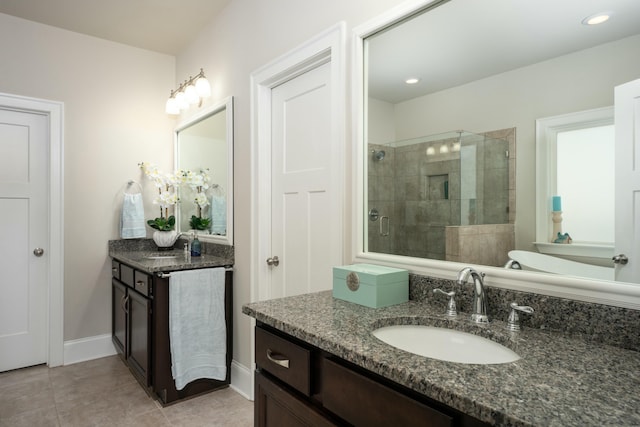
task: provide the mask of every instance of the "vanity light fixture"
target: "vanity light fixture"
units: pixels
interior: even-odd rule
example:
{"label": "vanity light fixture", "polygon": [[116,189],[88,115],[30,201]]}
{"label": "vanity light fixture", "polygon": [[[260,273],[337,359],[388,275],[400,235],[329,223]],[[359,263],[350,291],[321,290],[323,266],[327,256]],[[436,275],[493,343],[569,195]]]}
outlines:
{"label": "vanity light fixture", "polygon": [[420,80],[421,79],[416,77],[406,78],[405,83],[408,85],[412,85],[417,84]]}
{"label": "vanity light fixture", "polygon": [[199,104],[201,106],[202,100],[211,96],[211,86],[205,76],[202,67],[199,72],[195,77],[191,77],[183,83],[175,90],[171,90],[169,99],[167,100],[165,110],[167,114],[174,115],[180,114],[180,111],[186,109],[191,105]]}
{"label": "vanity light fixture", "polygon": [[582,24],[585,25],[597,25],[605,22],[609,20],[612,14],[611,12],[599,12],[601,13],[594,14],[587,17],[582,20]]}

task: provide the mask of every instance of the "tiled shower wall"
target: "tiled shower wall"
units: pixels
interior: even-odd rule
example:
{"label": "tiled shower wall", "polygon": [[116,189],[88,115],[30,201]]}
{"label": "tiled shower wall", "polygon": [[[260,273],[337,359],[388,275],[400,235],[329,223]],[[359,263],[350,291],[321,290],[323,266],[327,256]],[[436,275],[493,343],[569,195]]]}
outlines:
{"label": "tiled shower wall", "polygon": [[[379,217],[376,221],[368,221],[368,251],[442,260],[446,259],[446,227],[451,225],[493,223],[512,223],[515,218],[515,175],[512,171],[515,166],[515,128],[484,134],[492,138],[502,138],[506,140],[498,143],[479,143],[475,149],[476,173],[472,173],[477,185],[473,199],[465,199],[461,193],[461,180],[468,174],[460,170],[460,152],[452,150],[443,154],[438,150],[443,144],[451,148],[458,138],[412,144],[396,148],[388,146],[370,144],[368,152],[368,207],[378,209]],[[378,161],[374,154],[381,149],[385,151],[384,159]],[[427,154],[428,147],[433,147],[434,152]],[[508,162],[503,158],[508,154]]]}

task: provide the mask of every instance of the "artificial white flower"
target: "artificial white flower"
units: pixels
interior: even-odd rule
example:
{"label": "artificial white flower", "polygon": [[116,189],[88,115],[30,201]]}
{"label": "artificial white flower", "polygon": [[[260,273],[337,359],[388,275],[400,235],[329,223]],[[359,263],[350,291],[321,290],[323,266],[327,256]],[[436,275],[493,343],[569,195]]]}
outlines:
{"label": "artificial white flower", "polygon": [[203,193],[197,193],[195,197],[194,202],[201,208],[203,208],[209,205],[209,201],[207,196]]}
{"label": "artificial white flower", "polygon": [[159,205],[164,208],[172,206],[176,204],[178,200],[177,195],[175,192],[166,191],[161,193],[154,199],[153,203]]}

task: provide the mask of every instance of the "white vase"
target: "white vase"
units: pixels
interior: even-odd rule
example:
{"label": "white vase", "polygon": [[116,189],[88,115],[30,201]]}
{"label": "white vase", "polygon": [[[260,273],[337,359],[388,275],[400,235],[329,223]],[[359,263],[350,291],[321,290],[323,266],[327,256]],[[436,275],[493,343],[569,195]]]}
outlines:
{"label": "white vase", "polygon": [[153,232],[153,239],[159,250],[168,250],[172,249],[175,242],[179,236],[176,230],[166,231],[162,231],[158,230]]}

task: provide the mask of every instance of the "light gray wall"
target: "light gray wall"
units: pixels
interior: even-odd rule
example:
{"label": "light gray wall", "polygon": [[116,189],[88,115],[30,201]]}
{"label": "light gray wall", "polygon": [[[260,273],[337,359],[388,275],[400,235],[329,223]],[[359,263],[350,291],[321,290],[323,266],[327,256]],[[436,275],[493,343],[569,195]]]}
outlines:
{"label": "light gray wall", "polygon": [[[65,241],[64,314],[64,341],[111,333],[110,264],[107,253],[107,241],[118,237],[119,206],[126,183],[130,178],[140,181],[142,176],[136,163],[149,160],[167,168],[172,165],[172,122],[164,113],[164,102],[175,81],[175,57],[139,49],[0,14],[0,92],[64,102],[64,237]],[[145,208],[149,214],[153,208],[150,203]]]}
{"label": "light gray wall", "polygon": [[[177,59],[176,80],[184,79],[203,67],[212,85],[212,102],[233,95],[234,99],[235,161],[235,229],[234,233],[236,262],[234,277],[234,359],[248,367],[251,359],[250,348],[250,319],[241,313],[241,305],[250,301],[250,244],[252,231],[250,225],[251,206],[250,167],[250,76],[253,72],[340,21],[345,21],[347,28],[347,73],[351,66],[350,43],[352,29],[398,4],[402,0],[328,0],[320,2],[309,2],[294,0],[271,0],[267,2],[251,0],[233,0],[222,12]],[[352,155],[350,119],[350,99],[351,87],[347,86],[347,145],[344,152],[348,168],[346,172],[347,200],[351,197],[351,173]],[[347,225],[344,239],[350,239],[351,230]],[[345,214],[349,224],[351,212],[349,205]]]}

